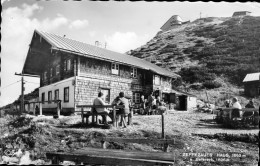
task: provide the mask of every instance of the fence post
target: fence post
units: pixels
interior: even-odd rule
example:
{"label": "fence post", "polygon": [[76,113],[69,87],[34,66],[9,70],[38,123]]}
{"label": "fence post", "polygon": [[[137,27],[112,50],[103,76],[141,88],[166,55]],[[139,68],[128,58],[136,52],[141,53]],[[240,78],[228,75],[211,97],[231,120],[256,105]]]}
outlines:
{"label": "fence post", "polygon": [[40,101],[39,103],[40,115],[42,115],[42,103]]}
{"label": "fence post", "polygon": [[128,125],[131,125],[132,123],[133,112],[133,108],[134,107],[130,108],[130,113],[128,115]]}
{"label": "fence post", "polygon": [[162,127],[162,138],[164,139],[165,138],[164,131],[164,113],[165,112],[161,111],[161,115]]}
{"label": "fence post", "polygon": [[30,103],[28,103],[28,113],[30,113]]}
{"label": "fence post", "polygon": [[84,124],[84,111],[82,106],[81,108],[81,112],[82,120],[82,124]]}
{"label": "fence post", "polygon": [[36,109],[35,103],[33,103],[33,114],[35,117],[35,107]]}
{"label": "fence post", "polygon": [[116,127],[116,108],[115,110],[116,106],[113,106],[113,126]]}
{"label": "fence post", "polygon": [[57,115],[59,119],[60,113],[60,100],[57,100]]}

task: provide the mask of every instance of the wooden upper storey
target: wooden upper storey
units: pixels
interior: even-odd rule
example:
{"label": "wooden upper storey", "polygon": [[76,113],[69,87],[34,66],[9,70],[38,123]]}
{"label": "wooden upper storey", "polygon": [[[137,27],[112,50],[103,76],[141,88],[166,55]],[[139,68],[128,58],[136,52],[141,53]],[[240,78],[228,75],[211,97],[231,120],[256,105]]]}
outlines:
{"label": "wooden upper storey", "polygon": [[[91,48],[88,54],[82,56],[83,46],[80,47],[75,45],[76,41],[58,36],[48,34],[48,35],[35,31],[33,35],[29,50],[23,70],[24,75],[25,74],[41,75],[41,86],[49,85],[53,83],[73,76],[77,76],[81,73],[91,73],[115,77],[122,77],[132,79],[139,84],[152,84],[159,81],[168,80],[178,77],[178,75],[159,67],[144,60],[138,58],[123,54],[116,53],[111,51],[92,46],[86,45]],[[97,53],[91,52],[95,48]],[[71,45],[67,45],[69,41]],[[85,45],[79,42],[78,44]],[[78,52],[74,49],[77,48]]]}

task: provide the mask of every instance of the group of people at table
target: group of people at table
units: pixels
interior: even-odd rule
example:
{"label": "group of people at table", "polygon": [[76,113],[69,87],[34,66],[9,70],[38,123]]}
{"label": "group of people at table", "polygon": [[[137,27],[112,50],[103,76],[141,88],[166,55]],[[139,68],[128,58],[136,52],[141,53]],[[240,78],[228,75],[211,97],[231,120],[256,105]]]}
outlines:
{"label": "group of people at table", "polygon": [[[225,101],[225,107],[228,108],[233,108],[241,110],[242,108],[241,104],[239,102],[237,97],[233,97],[235,98],[232,98],[232,101],[228,100]],[[248,104],[245,105],[245,108],[256,108],[254,105],[253,100],[249,100]],[[239,111],[240,115],[241,118],[243,113],[242,111]]]}
{"label": "group of people at table", "polygon": [[[148,97],[148,99],[144,99],[144,97],[142,94],[140,104],[140,109],[149,114],[155,111],[166,111],[165,103],[158,96],[156,100],[152,92]],[[119,108],[116,112],[117,115],[121,115],[121,120],[119,124],[126,128],[125,116],[126,118],[130,112],[130,107],[132,106],[131,102],[131,98],[125,96],[124,92],[120,92],[119,94],[120,95],[116,97],[111,104],[112,105],[116,106],[123,105],[123,108]],[[92,110],[92,111],[96,111],[98,113],[105,113],[105,115],[101,115],[103,119],[105,124],[108,124],[107,120],[107,116],[109,116],[112,120],[112,111],[104,107],[100,108],[92,108],[96,110]],[[107,105],[104,100],[105,95],[101,92],[99,92],[98,95],[98,97],[94,99],[93,104],[95,106],[102,106]]]}

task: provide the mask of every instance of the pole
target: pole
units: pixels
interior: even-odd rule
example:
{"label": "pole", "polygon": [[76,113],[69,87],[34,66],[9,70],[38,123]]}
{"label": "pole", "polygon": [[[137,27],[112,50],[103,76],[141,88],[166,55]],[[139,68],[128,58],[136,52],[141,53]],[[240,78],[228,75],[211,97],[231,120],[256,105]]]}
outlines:
{"label": "pole", "polygon": [[24,79],[22,75],[21,82],[21,109],[20,110],[22,114],[24,111]]}
{"label": "pole", "polygon": [[117,127],[116,124],[117,124],[116,121],[116,109],[114,105],[113,108],[113,126],[116,127]]}
{"label": "pole", "polygon": [[161,115],[162,127],[162,138],[164,139],[165,138],[164,131],[164,113],[165,112],[161,111]]}

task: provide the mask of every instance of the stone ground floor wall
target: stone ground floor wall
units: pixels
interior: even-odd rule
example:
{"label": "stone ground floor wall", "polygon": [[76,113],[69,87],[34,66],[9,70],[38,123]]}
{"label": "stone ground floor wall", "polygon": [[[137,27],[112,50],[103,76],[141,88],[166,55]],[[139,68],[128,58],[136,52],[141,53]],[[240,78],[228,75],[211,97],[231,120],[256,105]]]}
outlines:
{"label": "stone ground floor wall", "polygon": [[[124,92],[126,96],[127,95],[132,97],[134,91],[135,92],[142,92],[142,88],[138,85],[133,86],[132,81],[131,79],[122,78],[102,77],[103,76],[95,77],[90,75],[88,76],[85,75],[85,77],[81,76],[76,78],[75,91],[75,105],[81,105],[86,104],[90,105],[93,104],[93,100],[98,96],[98,92],[102,89],[108,89],[110,92],[110,100],[109,104],[111,104],[114,99],[118,96],[120,92]],[[75,109],[78,110],[80,109]]]}

